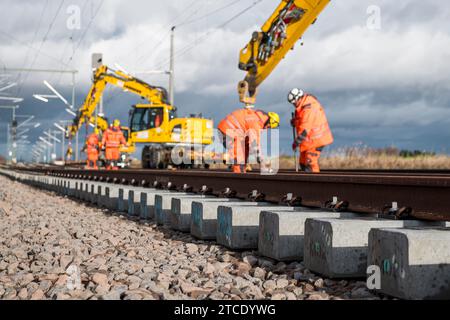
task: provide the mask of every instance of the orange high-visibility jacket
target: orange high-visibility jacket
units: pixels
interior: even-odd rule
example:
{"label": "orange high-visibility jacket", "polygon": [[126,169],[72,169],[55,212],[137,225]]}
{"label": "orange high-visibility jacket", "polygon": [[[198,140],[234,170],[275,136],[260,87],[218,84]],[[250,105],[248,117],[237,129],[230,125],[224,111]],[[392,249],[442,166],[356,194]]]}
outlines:
{"label": "orange high-visibility jacket", "polygon": [[92,134],[88,136],[86,143],[87,147],[87,152],[89,153],[94,152],[98,152],[99,144],[99,138],[97,134],[93,133]]}
{"label": "orange high-visibility jacket", "polygon": [[124,137],[123,132],[118,127],[114,127],[112,128],[108,128],[103,135],[102,141],[102,145],[106,148],[118,148],[122,145],[126,145],[126,141]]}
{"label": "orange high-visibility jacket", "polygon": [[219,123],[218,128],[225,136],[228,130],[242,130],[244,134],[250,130],[255,130],[258,134],[260,129],[265,129],[267,125],[269,120],[269,116],[264,112],[260,110],[246,109],[238,109],[233,112],[227,116]]}
{"label": "orange high-visibility jacket", "polygon": [[233,146],[227,145],[230,159],[236,159],[239,161],[245,159],[245,143],[248,137],[247,146],[254,148],[255,147],[259,149],[260,143],[260,130],[265,129],[269,121],[269,116],[264,112],[260,110],[246,109],[238,109],[227,116],[219,123],[218,128],[222,133],[223,135],[233,139]]}
{"label": "orange high-visibility jacket", "polygon": [[323,107],[315,97],[311,95],[305,95],[297,104],[294,122],[300,144],[301,152],[321,147],[327,146],[333,143],[334,139],[329,126]]}

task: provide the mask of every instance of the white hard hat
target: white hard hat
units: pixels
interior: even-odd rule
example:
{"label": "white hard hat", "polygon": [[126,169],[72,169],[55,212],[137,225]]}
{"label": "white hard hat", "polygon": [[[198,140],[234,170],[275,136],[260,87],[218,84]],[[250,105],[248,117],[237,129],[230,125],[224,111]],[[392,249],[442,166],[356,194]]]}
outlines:
{"label": "white hard hat", "polygon": [[295,88],[291,90],[288,96],[288,99],[289,103],[294,104],[296,104],[300,98],[301,99],[304,95],[304,91],[300,89],[296,88]]}

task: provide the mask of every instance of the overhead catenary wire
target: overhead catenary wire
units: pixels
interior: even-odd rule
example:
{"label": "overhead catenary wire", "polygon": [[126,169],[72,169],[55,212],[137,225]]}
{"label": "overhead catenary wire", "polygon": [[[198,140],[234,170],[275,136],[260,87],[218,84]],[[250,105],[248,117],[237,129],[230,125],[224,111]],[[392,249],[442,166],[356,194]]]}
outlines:
{"label": "overhead catenary wire", "polygon": [[[150,59],[154,56],[159,48],[164,42],[170,36],[171,32],[170,28],[167,28],[166,33],[165,31],[156,43],[156,45],[151,48],[150,56],[146,54],[148,53],[142,54],[138,57],[136,62],[139,63],[141,60],[145,58]],[[193,5],[199,2],[198,0],[195,0],[188,4],[177,17],[173,19],[170,25],[174,26],[178,26],[175,22],[179,19],[192,8]],[[189,19],[198,12],[198,9],[197,9],[187,17],[178,24],[179,25],[183,23]],[[149,40],[146,40],[142,42],[131,51],[127,54],[135,50],[143,44],[147,42]]]}
{"label": "overhead catenary wire", "polygon": [[228,8],[242,1],[243,0],[235,0],[235,1],[209,12],[204,15],[189,21],[184,22],[177,25],[175,26],[178,28],[187,25],[192,24],[207,18]]}
{"label": "overhead catenary wire", "polygon": [[78,42],[70,58],[69,59],[69,63],[72,61],[76,53],[84,39],[91,26],[93,21],[94,21],[98,14],[104,3],[104,0],[101,1],[101,2],[94,13],[94,14],[91,18],[86,28]]}
{"label": "overhead catenary wire", "polygon": [[[64,59],[65,53],[70,44],[72,43],[72,51],[73,49],[74,38],[75,32],[79,29],[75,28],[74,27],[69,38],[70,42],[67,42],[62,53],[61,58],[62,62]],[[85,0],[85,1],[82,7],[81,6],[80,15],[82,16],[85,11],[86,7],[89,2],[89,0]]]}
{"label": "overhead catenary wire", "polygon": [[42,51],[43,50],[39,51],[39,49],[14,37],[9,34],[6,33],[1,30],[0,31],[0,35],[4,36],[4,37],[9,39],[23,46],[31,49],[37,52],[38,54],[46,57],[66,67],[69,67],[69,65],[55,57],[48,54]]}
{"label": "overhead catenary wire", "polygon": [[218,28],[222,28],[224,27],[233,21],[238,18],[251,9],[263,1],[265,0],[255,0],[252,5],[244,9],[217,27]]}
{"label": "overhead catenary wire", "polygon": [[[56,20],[66,0],[62,0],[59,5],[48,27],[46,32],[43,37],[41,42],[39,48],[35,49],[37,51],[36,52],[29,67],[26,69],[32,69],[34,66],[39,56],[42,55],[42,50],[44,45],[48,39],[48,37],[50,34],[52,30]],[[26,83],[30,73],[30,71],[26,71],[24,78],[21,82],[17,91],[17,95],[19,96],[23,88],[23,84]],[[56,57],[52,59],[56,60],[67,67],[69,66],[63,62],[58,60]],[[30,45],[24,44],[28,47],[33,47]]]}
{"label": "overhead catenary wire", "polygon": [[[198,37],[195,41],[176,51],[177,52],[173,55],[178,58],[183,56],[196,47],[214,33],[218,30],[223,28],[241,16],[260,3],[265,0],[255,0],[252,4],[239,12],[233,16],[209,31]],[[155,68],[157,69],[162,67],[170,61],[170,59],[166,58],[157,64]]]}
{"label": "overhead catenary wire", "polygon": [[[30,45],[34,44],[35,41],[39,30],[40,30],[43,18],[48,6],[49,0],[46,0],[45,4],[41,12],[38,22],[38,24],[36,28],[32,39],[30,43]],[[32,48],[29,47],[26,53],[23,65],[26,66],[28,62],[28,57]],[[22,71],[20,71],[17,76],[16,80],[19,84],[22,75]]]}
{"label": "overhead catenary wire", "polygon": [[[74,36],[77,29],[75,27],[72,31],[71,35],[69,38],[70,41],[67,42],[62,53],[60,60],[63,61],[64,59],[65,54],[70,44],[72,43],[72,49],[73,50],[74,39]],[[85,11],[86,7],[89,2],[89,0],[85,0],[85,1],[80,11],[81,16],[83,16],[83,12]],[[61,81],[62,75],[63,74],[60,74],[57,81],[57,85],[59,85]],[[72,51],[72,53],[74,52]]]}
{"label": "overhead catenary wire", "polygon": [[[170,35],[171,31],[169,27],[166,32],[162,34],[162,36],[157,40],[156,45],[152,47],[149,56],[147,52],[142,54],[136,59],[136,63],[138,63],[144,59],[144,58],[149,59],[153,57],[156,53],[159,48]],[[187,6],[182,9],[180,14],[179,14],[171,21],[170,25],[176,25],[176,21],[180,19],[193,8],[193,6],[199,2],[198,0],[194,0],[187,5]],[[109,103],[112,99],[116,97],[119,92],[116,88],[112,88],[113,93],[107,97],[104,101],[105,104]],[[140,43],[131,50],[127,52],[127,54],[122,56],[127,56],[137,49],[139,47],[148,42],[148,39],[146,39]],[[184,22],[191,18],[192,16],[198,12],[198,10],[195,10],[194,13],[189,14],[189,16],[183,19],[180,23]]]}
{"label": "overhead catenary wire", "polygon": [[151,59],[150,58],[154,56],[159,48],[164,42],[168,37],[170,34],[170,30],[167,30],[158,41],[154,47],[152,47],[150,55],[145,54],[141,54],[137,59],[138,64],[143,58]]}
{"label": "overhead catenary wire", "polygon": [[[223,28],[247,12],[260,3],[265,0],[254,0],[252,4],[240,11],[211,30],[202,35],[196,39],[194,43],[189,44],[182,48],[176,51],[174,56],[178,58],[183,56],[189,52],[196,47],[210,36],[219,29]],[[180,26],[192,23],[199,21],[226,9],[238,3],[238,1],[233,1],[233,2],[212,11],[202,16],[192,20],[184,19],[184,21],[174,26]],[[155,69],[160,69],[171,60],[169,58],[165,58],[164,60],[159,63],[155,64]],[[112,99],[116,97],[119,92],[114,89],[115,92],[105,99],[105,103],[109,103]],[[158,47],[160,46],[168,35],[170,35],[170,29],[161,39],[158,43]],[[156,50],[154,50],[153,53],[154,54]],[[155,49],[156,47],[152,48]]]}
{"label": "overhead catenary wire", "polygon": [[[224,22],[217,26],[212,30],[199,37],[194,44],[190,44],[180,49],[175,53],[175,57],[180,57],[185,55],[191,50],[197,46],[203,41],[205,40],[213,33],[218,29],[222,28],[226,26],[254,7],[264,0],[255,0],[251,5],[247,7],[240,11]],[[110,95],[106,100],[105,98],[105,103],[108,103],[118,95],[119,91],[114,88],[114,93]],[[171,60],[166,58],[161,62],[155,65],[155,69],[160,69]],[[231,7],[231,4],[235,4],[235,0],[233,2],[224,7]],[[223,6],[222,8],[216,9],[215,11],[219,10],[224,10]],[[170,29],[167,34],[168,36],[170,33]],[[211,11],[209,14],[211,15]],[[185,18],[185,22],[187,21]],[[182,23],[178,24],[179,25]]]}
{"label": "overhead catenary wire", "polygon": [[[200,3],[201,2],[197,0],[192,3],[189,8],[195,8],[192,13],[191,13],[180,22],[179,24],[183,24],[184,23],[196,15],[200,10],[202,6]],[[195,3],[200,5],[201,6],[196,8],[191,6]],[[181,17],[183,13],[179,15]],[[171,25],[175,25],[174,23]]]}
{"label": "overhead catenary wire", "polygon": [[[174,28],[179,28],[183,26],[196,23],[222,11],[229,8],[238,3],[242,1],[243,0],[235,0],[230,3],[219,8],[213,10],[209,12],[204,15],[194,19],[188,20],[192,17],[198,12],[198,10],[194,11],[194,13],[189,16],[178,24],[173,24]],[[150,59],[151,58],[155,55],[157,51],[156,49],[160,47],[168,37],[170,35],[171,31],[169,28],[168,30],[163,36],[156,46],[154,47],[152,52],[149,56],[141,55],[138,59],[138,64],[144,58]]]}
{"label": "overhead catenary wire", "polygon": [[[163,33],[161,37],[160,36],[156,42],[156,45],[151,48],[152,51],[151,51],[150,55],[154,55],[156,51],[164,41],[170,34],[170,30],[168,30],[164,33]],[[174,25],[176,21],[189,11],[188,9],[192,8],[194,4],[198,3],[198,0],[194,0],[188,4],[182,11],[181,9],[181,13],[174,18],[170,24],[170,25]],[[121,55],[117,58],[120,58],[128,56],[135,51],[140,47],[145,44],[149,42],[149,38],[145,38],[145,39],[132,48],[132,49]],[[141,61],[144,57],[148,59],[149,57],[146,52],[146,54],[141,55],[137,58],[137,62]],[[153,36],[156,32],[150,34]]]}
{"label": "overhead catenary wire", "polygon": [[[83,41],[93,22],[97,16],[104,3],[104,0],[101,1],[101,2],[93,14],[78,42],[77,43],[76,47],[73,48],[72,54],[68,60],[68,64],[73,61],[73,59],[75,56]],[[87,0],[83,6],[82,12],[83,11],[85,6],[89,1]],[[60,83],[61,75],[58,81],[58,85]],[[72,44],[73,42],[73,37],[74,31],[72,34]]]}
{"label": "overhead catenary wire", "polygon": [[[47,40],[50,33],[59,14],[64,4],[65,0],[62,0],[59,5],[55,14],[52,19],[46,32],[41,43],[37,53],[36,53],[32,62],[30,65],[29,69],[33,68],[36,62],[38,56],[38,52],[40,52],[41,51],[43,46]],[[23,83],[25,83],[28,78],[30,72],[26,72],[23,82],[20,85],[17,93],[19,96],[21,92],[23,87]]]}

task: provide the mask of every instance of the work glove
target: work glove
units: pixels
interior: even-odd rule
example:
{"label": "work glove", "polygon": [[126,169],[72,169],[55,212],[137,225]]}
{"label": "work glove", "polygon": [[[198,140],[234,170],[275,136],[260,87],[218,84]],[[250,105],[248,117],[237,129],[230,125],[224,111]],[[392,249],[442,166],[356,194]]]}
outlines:
{"label": "work glove", "polygon": [[292,145],[293,152],[294,151],[296,151],[298,147],[297,141],[296,143],[295,141]]}

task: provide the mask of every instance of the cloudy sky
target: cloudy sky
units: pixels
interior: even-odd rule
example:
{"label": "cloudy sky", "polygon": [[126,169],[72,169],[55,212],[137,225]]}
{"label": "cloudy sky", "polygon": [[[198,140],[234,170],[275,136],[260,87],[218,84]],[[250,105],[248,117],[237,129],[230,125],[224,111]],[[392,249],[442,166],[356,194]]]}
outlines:
{"label": "cloudy sky", "polygon": [[[42,80],[47,80],[68,98],[71,94],[71,79],[68,75],[29,73],[5,73],[1,69],[21,67],[29,68],[78,69],[76,98],[78,107],[89,90],[91,73],[90,62],[92,52],[103,52],[106,65],[119,64],[131,73],[168,68],[170,26],[176,25],[176,104],[181,115],[200,113],[217,121],[239,106],[235,85],[245,76],[237,67],[239,50],[247,43],[253,31],[258,30],[280,1],[230,0],[127,0],[64,0],[24,0],[18,1],[0,0],[0,79],[3,83],[18,82],[19,86],[0,93],[24,98],[18,114],[33,114],[44,125],[29,135],[32,141],[55,121],[70,118],[59,101],[40,102],[32,98],[32,93],[49,94]],[[346,0],[332,2],[305,35],[303,46],[297,45],[261,87],[257,107],[279,112],[284,121],[281,133],[283,152],[289,152],[291,130],[287,123],[293,108],[286,102],[287,92],[293,87],[300,87],[316,95],[325,107],[336,140],[334,148],[363,144],[375,147],[396,146],[400,148],[421,149],[450,153],[450,3],[436,0]],[[137,97],[109,88],[105,95],[105,110],[110,117],[119,117],[125,124],[128,120],[128,106],[139,101]],[[6,124],[11,115],[10,111],[0,110],[0,154],[5,154]],[[139,75],[149,83],[167,86],[169,80],[164,76]],[[80,28],[73,28],[73,10],[81,12]]]}

